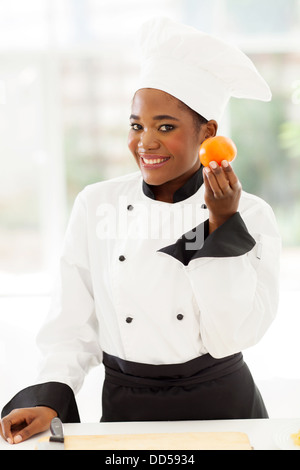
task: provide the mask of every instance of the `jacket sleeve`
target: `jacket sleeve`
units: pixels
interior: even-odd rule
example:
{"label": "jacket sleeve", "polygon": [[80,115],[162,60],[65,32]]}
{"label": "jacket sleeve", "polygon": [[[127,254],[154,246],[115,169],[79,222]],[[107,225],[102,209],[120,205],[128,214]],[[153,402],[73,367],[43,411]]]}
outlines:
{"label": "jacket sleeve", "polygon": [[52,303],[48,317],[37,338],[37,343],[43,355],[43,359],[38,377],[39,382],[47,380],[66,383],[76,394],[80,388],[86,374],[91,367],[100,363],[102,359],[102,353],[98,340],[98,324],[95,312],[92,279],[91,281],[88,245],[88,231],[87,212],[83,192],[76,198],[66,233],[60,264],[57,282],[52,299]]}
{"label": "jacket sleeve", "polygon": [[3,409],[2,417],[15,408],[44,405],[55,409],[61,418],[67,422],[79,421],[79,417],[75,397],[83,382],[86,374],[91,367],[102,361],[102,353],[98,341],[98,326],[94,308],[93,290],[89,267],[87,219],[84,197],[81,192],[77,198],[74,205],[66,233],[61,257],[57,282],[55,286],[49,313],[47,318],[37,337],[37,344],[42,353],[42,357],[36,383],[19,392]]}
{"label": "jacket sleeve", "polygon": [[[277,226],[273,212],[269,205],[260,199],[254,197],[242,209],[211,234],[204,236],[204,240],[199,248],[187,250],[185,240],[191,240],[191,233],[186,234],[174,244],[159,250],[175,258],[182,263],[191,285],[199,309],[200,321],[200,332],[205,349],[215,358],[220,358],[236,353],[257,343],[263,336],[275,317],[277,312],[279,293],[279,269],[281,242]],[[193,229],[196,233],[201,231]]]}

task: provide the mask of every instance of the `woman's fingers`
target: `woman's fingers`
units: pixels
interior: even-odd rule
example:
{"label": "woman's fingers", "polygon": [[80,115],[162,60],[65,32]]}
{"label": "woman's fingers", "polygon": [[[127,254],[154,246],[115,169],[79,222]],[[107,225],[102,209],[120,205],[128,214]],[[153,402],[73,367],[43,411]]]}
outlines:
{"label": "woman's fingers", "polygon": [[33,435],[37,423],[34,424],[35,414],[29,409],[15,409],[8,415],[1,420],[1,425],[3,437],[10,443],[17,443],[29,438]]}
{"label": "woman's fingers", "polygon": [[223,160],[221,164],[222,164],[222,168],[226,177],[227,178],[232,189],[235,189],[236,187],[240,187],[240,183],[238,178],[234,172],[230,164],[225,160]]}
{"label": "woman's fingers", "polygon": [[11,444],[16,444],[25,440],[26,440],[36,434],[49,429],[50,423],[53,417],[57,416],[57,414],[53,409],[46,407],[35,407],[31,408],[15,409],[1,420],[1,436]]}
{"label": "woman's fingers", "polygon": [[210,162],[209,167],[206,167],[204,173],[206,177],[213,195],[217,198],[221,198],[229,195],[233,191],[239,189],[240,183],[231,166],[225,159],[222,163],[222,166],[220,166],[215,162]]}
{"label": "woman's fingers", "polygon": [[205,188],[205,192],[211,197],[213,197],[214,194],[210,184],[209,177],[209,171],[208,173],[207,168],[205,168],[203,172],[203,179]]}
{"label": "woman's fingers", "polygon": [[26,423],[25,427],[18,429],[14,430],[13,441],[14,445],[15,444],[19,443],[28,439],[34,435],[42,431],[43,430],[40,426],[40,424],[39,419],[33,419],[30,423]]}
{"label": "woman's fingers", "polygon": [[223,169],[215,162],[211,162],[209,166],[205,168],[206,175],[211,189],[213,193],[215,198],[220,198],[227,194],[230,189],[230,184]]}
{"label": "woman's fingers", "polygon": [[235,213],[238,211],[239,201],[241,193],[241,185],[231,166],[227,161],[223,161],[221,167],[215,162],[210,162],[209,167],[205,167],[203,172],[205,192],[204,194],[205,202],[209,211],[209,217],[210,233],[221,225]]}
{"label": "woman's fingers", "polygon": [[12,425],[12,423],[10,419],[3,418],[1,421],[0,429],[0,433],[1,437],[11,444],[13,443],[13,437],[11,429]]}

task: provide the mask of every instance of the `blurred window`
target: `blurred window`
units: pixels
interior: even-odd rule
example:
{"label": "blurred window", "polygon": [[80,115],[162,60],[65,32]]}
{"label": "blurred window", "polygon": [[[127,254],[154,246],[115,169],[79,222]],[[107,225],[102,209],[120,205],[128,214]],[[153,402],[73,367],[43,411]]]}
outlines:
{"label": "blurred window", "polygon": [[239,155],[235,164],[245,190],[264,198],[273,206],[283,236],[284,246],[298,252],[300,244],[300,225],[298,216],[300,208],[300,51],[300,0],[211,0],[205,3],[194,0],[158,0],[144,1],[102,0],[0,0],[0,160],[2,170],[0,174],[0,267],[1,293],[43,292],[49,288],[48,274],[56,265],[65,228],[75,196],[88,184],[132,171],[137,169],[127,148],[128,117],[134,81],[139,68],[135,45],[135,34],[141,22],[154,15],[167,15],[190,24],[210,33],[215,33],[240,46],[253,60],[272,88],[273,98],[271,103],[232,100],[219,132],[230,133],[238,145]]}

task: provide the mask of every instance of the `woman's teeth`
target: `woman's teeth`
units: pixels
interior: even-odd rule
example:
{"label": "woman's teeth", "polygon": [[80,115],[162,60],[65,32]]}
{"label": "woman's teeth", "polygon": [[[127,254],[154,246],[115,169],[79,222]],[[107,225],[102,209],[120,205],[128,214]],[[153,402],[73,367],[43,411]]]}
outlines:
{"label": "woman's teeth", "polygon": [[156,164],[161,163],[169,159],[167,158],[163,158],[153,159],[149,159],[149,160],[143,157],[143,159],[144,163],[149,164]]}

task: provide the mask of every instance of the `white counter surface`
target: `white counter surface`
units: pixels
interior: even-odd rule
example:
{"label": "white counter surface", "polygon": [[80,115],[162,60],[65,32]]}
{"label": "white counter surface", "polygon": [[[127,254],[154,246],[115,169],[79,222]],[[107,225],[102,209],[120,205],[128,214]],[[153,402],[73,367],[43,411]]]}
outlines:
{"label": "white counter surface", "polygon": [[[251,444],[255,450],[288,450],[291,445],[289,441],[290,432],[291,433],[300,431],[300,419],[268,419],[246,420],[190,421],[168,422],[143,422],[99,423],[64,424],[65,435],[85,435],[118,434],[154,433],[173,432],[235,432],[243,432],[247,434]],[[16,445],[10,445],[0,438],[0,450],[31,450],[35,449],[38,439],[49,434],[51,432],[46,432]]]}

